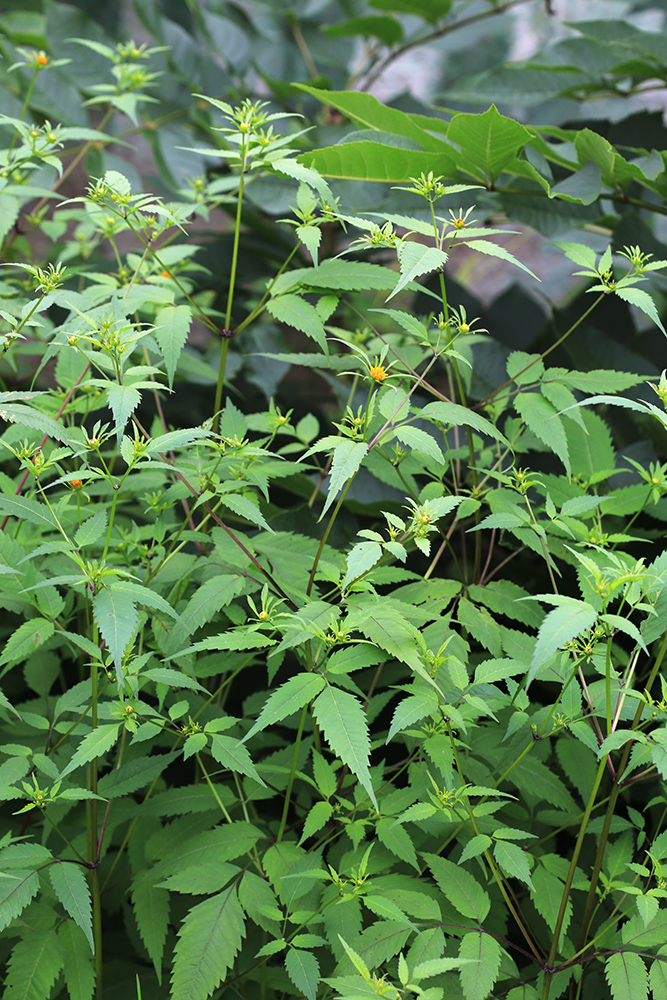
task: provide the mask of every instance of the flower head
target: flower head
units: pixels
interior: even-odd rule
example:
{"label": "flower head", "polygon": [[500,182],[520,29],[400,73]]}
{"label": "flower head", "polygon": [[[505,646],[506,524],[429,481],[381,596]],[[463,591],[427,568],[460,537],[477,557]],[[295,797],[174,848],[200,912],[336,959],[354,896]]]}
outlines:
{"label": "flower head", "polygon": [[387,376],[387,372],[383,366],[379,365],[374,365],[369,368],[369,376],[377,383],[383,383]]}

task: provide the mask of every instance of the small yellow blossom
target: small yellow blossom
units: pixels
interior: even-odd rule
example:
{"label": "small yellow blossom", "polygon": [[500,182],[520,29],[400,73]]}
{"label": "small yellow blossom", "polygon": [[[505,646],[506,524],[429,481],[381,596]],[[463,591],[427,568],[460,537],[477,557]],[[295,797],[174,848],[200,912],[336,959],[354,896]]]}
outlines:
{"label": "small yellow blossom", "polygon": [[369,376],[377,383],[381,383],[385,380],[387,376],[387,372],[383,366],[371,366],[369,370]]}

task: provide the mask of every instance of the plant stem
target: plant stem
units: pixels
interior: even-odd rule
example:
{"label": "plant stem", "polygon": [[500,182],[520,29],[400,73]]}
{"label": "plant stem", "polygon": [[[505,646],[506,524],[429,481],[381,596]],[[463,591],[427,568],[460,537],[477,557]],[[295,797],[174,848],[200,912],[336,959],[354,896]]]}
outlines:
{"label": "plant stem", "polygon": [[299,750],[305,723],[308,713],[308,705],[305,705],[302,710],[295,742],[293,757],[288,783],[285,795],[282,814],[279,831],[276,839],[276,843],[280,843],[285,831],[293,786],[297,767]]}
{"label": "plant stem", "polygon": [[[543,960],[509,895],[495,861],[490,852],[486,849],[484,856],[507,906],[531,952],[539,964],[542,965]],[[466,785],[456,745],[450,724],[447,721],[447,730],[454,757],[456,769],[463,788],[465,789]],[[480,832],[468,795],[464,791],[464,798],[471,824],[476,835],[479,836]]]}
{"label": "plant stem", "polygon": [[[608,837],[618,798],[622,787],[621,782],[623,774],[627,766],[633,742],[629,741],[625,746],[616,774],[615,781],[609,798],[604,822],[590,884],[577,950],[579,952],[584,949],[595,902],[598,881]],[[645,686],[645,690],[650,691],[660,669],[667,650],[667,632],[663,640],[648,680]],[[641,702],[636,710],[634,718],[630,728],[634,730],[638,727],[643,713],[644,706]]]}
{"label": "plant stem", "polygon": [[241,168],[238,193],[233,246],[228,295],[224,330],[222,331],[221,352],[214,405],[213,430],[216,434],[219,427],[219,413],[221,405],[229,342],[231,335],[231,319],[239,249],[244,183],[248,151],[248,143],[246,138],[243,143]]}
{"label": "plant stem", "polygon": [[309,597],[311,593],[318,564],[329,534],[348,491],[354,478],[353,476],[346,485],[332,514],[317,551],[311,571],[306,591],[306,595]]}
{"label": "plant stem", "polygon": [[535,358],[515,375],[514,378],[508,380],[471,408],[477,410],[484,406],[488,401],[496,397],[499,392],[513,384],[515,378],[523,374],[540,361],[544,359],[569,337],[574,330],[579,326],[596,307],[605,296],[605,292],[600,294],[591,305],[554,344]]}
{"label": "plant stem", "polygon": [[558,945],[572,885],[577,868],[578,861],[591,813],[595,804],[595,800],[604,773],[607,765],[605,756],[600,762],[581,823],[577,840],[575,846],[564,887],[560,906],[557,918],[550,952],[544,978],[541,1000],[548,1000],[553,976],[553,969],[558,949]]}
{"label": "plant stem", "polygon": [[405,53],[413,48],[427,43],[482,20],[488,19],[529,0],[509,0],[509,2],[496,4],[489,10],[485,10],[449,24],[434,29],[424,36],[410,39],[392,50],[367,76],[362,85],[355,88],[362,91],[367,91],[390,64]]}
{"label": "plant stem", "polygon": [[[103,1000],[103,958],[102,925],[97,830],[97,799],[92,797],[88,804],[88,821],[89,861],[91,866],[89,878],[92,900],[92,907],[95,974],[95,991],[96,1000]],[[94,661],[91,665],[91,731],[96,730],[98,723],[98,665]],[[91,761],[89,776],[89,789],[93,795],[97,795],[97,758]]]}

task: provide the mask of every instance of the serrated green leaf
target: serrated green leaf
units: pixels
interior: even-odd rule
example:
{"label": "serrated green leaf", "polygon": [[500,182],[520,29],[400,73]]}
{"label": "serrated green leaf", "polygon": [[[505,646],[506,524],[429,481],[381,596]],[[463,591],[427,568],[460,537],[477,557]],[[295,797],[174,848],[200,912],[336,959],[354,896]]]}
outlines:
{"label": "serrated green leaf", "polygon": [[115,768],[99,778],[98,787],[99,794],[105,798],[116,798],[130,794],[144,787],[160,775],[170,763],[178,757],[178,752],[173,752],[140,757],[123,763],[120,768]]}
{"label": "serrated green leaf", "polygon": [[409,241],[404,241],[398,244],[397,250],[401,276],[394,289],[388,297],[387,301],[417,278],[434,270],[444,267],[448,257],[447,253],[435,247],[427,247],[420,243]]}
{"label": "serrated green leaf", "polygon": [[633,951],[619,951],[609,957],[605,965],[605,977],[612,993],[613,1000],[648,1000],[648,977],[645,963],[640,955]]}
{"label": "serrated green leaf", "polygon": [[358,700],[349,693],[328,685],[318,696],[313,705],[313,714],[332,751],[356,775],[376,807],[377,803],[369,770],[370,746],[366,716]]}
{"label": "serrated green leaf", "polygon": [[[407,862],[419,872],[419,865],[412,839],[402,825],[396,823],[393,818],[384,817],[378,820],[376,827],[377,836],[381,843],[397,857]],[[385,912],[383,915],[389,919],[396,919]]]}
{"label": "serrated green leaf", "polygon": [[0,419],[31,429],[37,430],[51,438],[67,444],[72,443],[72,435],[69,430],[47,414],[42,413],[36,408],[12,401],[18,398],[32,398],[41,393],[26,393],[0,392]]}
{"label": "serrated green leaf", "polygon": [[241,741],[231,737],[214,734],[211,738],[211,753],[215,760],[230,770],[249,776],[264,787],[264,783],[257,772],[248,751]]}
{"label": "serrated green leaf", "polygon": [[653,1000],[667,1000],[667,956],[665,953],[666,949],[663,947],[659,951],[655,959],[651,964],[649,977],[650,981],[650,987]]}
{"label": "serrated green leaf", "polygon": [[362,899],[363,903],[372,913],[385,919],[400,924],[404,924],[416,931],[417,927],[408,918],[404,912],[390,899],[381,895],[367,894]]}
{"label": "serrated green leaf", "polygon": [[93,615],[101,636],[104,640],[113,658],[119,683],[123,685],[122,661],[125,651],[138,626],[139,617],[135,602],[130,593],[112,586],[99,589],[93,597]]}
{"label": "serrated green leaf", "polygon": [[310,952],[297,948],[290,948],[285,958],[285,967],[289,977],[299,991],[303,993],[310,1000],[315,1000],[319,978],[319,964],[316,957]]}
{"label": "serrated green leaf", "polygon": [[417,638],[418,632],[400,613],[396,605],[392,606],[381,600],[372,603],[362,602],[357,608],[351,609],[346,623],[350,630],[358,629],[364,637],[401,661],[406,663],[416,669],[421,663]]}
{"label": "serrated green leaf", "polygon": [[490,900],[487,893],[467,870],[451,862],[436,855],[425,853],[424,857],[437,883],[449,901],[464,917],[477,920],[481,924],[487,916],[490,909]]}
{"label": "serrated green leaf", "polygon": [[[23,910],[33,899],[39,888],[39,879],[37,874],[31,870],[17,869],[11,872],[11,877],[5,875],[0,881],[0,930],[4,930]],[[47,857],[51,856],[47,853]]]}
{"label": "serrated green leaf", "polygon": [[273,534],[273,528],[269,525],[256,504],[252,502],[249,498],[236,493],[234,494],[226,493],[219,497],[222,504],[234,513],[269,532]]}
{"label": "serrated green leaf", "polygon": [[505,874],[519,879],[531,888],[533,888],[529,867],[526,854],[517,844],[510,843],[500,840],[495,843],[493,851],[496,861]]}
{"label": "serrated green leaf", "polygon": [[495,257],[506,261],[523,270],[537,280],[539,280],[535,274],[504,247],[485,239],[472,239],[468,241],[464,239],[456,242],[463,242],[471,249],[481,253],[485,255]]}
{"label": "serrated green leaf", "polygon": [[439,463],[444,464],[445,460],[441,450],[435,439],[431,435],[420,429],[406,424],[402,424],[393,428],[393,432],[398,440],[412,450],[427,455]]}
{"label": "serrated green leaf", "polygon": [[266,703],[255,723],[246,735],[243,740],[244,743],[257,732],[284,719],[293,714],[311,701],[322,691],[325,681],[321,674],[308,672],[295,675],[273,692]]}
{"label": "serrated green leaf", "polygon": [[[531,897],[536,908],[551,930],[555,930],[556,922],[560,909],[564,888],[564,882],[540,863],[535,869],[532,874],[533,883]],[[568,898],[561,931],[561,936],[566,934],[572,917],[573,909],[572,899]]]}
{"label": "serrated green leaf", "polygon": [[275,319],[304,333],[316,342],[323,352],[327,353],[326,332],[322,321],[314,306],[296,294],[284,294],[277,298],[271,299],[267,306],[267,310]]}
{"label": "serrated green leaf", "polygon": [[306,167],[297,160],[291,157],[271,161],[272,169],[301,182],[316,190],[327,204],[334,204],[335,199],[328,185],[317,171]]}
{"label": "serrated green leaf", "polygon": [[116,742],[119,734],[120,724],[99,725],[84,737],[69,763],[61,772],[62,778],[77,768],[106,753]]}
{"label": "serrated green leaf", "polygon": [[174,377],[181,352],[187,341],[189,331],[192,320],[192,315],[190,307],[185,305],[167,306],[158,312],[152,334],[155,338],[162,353],[166,365],[169,388],[173,386]]}
{"label": "serrated green leaf", "polygon": [[439,958],[435,959],[430,959],[419,963],[414,969],[414,976],[417,980],[429,978],[460,967],[462,961],[458,958]]}
{"label": "serrated green leaf", "polygon": [[10,636],[7,640],[0,656],[0,665],[19,662],[28,658],[54,634],[55,627],[53,622],[41,617],[23,622]]}
{"label": "serrated green leaf", "polygon": [[476,606],[463,597],[459,602],[458,621],[496,658],[502,656],[502,648],[499,630],[497,624],[486,608]]}
{"label": "serrated green leaf", "polygon": [[79,927],[72,921],[64,921],[58,929],[58,939],[63,949],[63,973],[70,1000],[92,1000],[95,986],[95,976],[91,951],[85,936]]}
{"label": "serrated green leaf", "polygon": [[48,871],[51,883],[58,899],[67,912],[84,933],[90,946],[91,952],[94,952],[92,925],[92,906],[88,882],[82,869],[76,864],[59,861],[49,866]]}
{"label": "serrated green leaf", "polygon": [[202,440],[210,437],[210,432],[202,428],[183,428],[165,433],[151,439],[146,448],[147,454],[155,452],[165,452],[185,448],[194,441]]}
{"label": "serrated green leaf", "polygon": [[134,386],[125,384],[113,385],[106,390],[107,403],[112,412],[117,441],[119,446],[128,420],[141,401],[141,394]]}
{"label": "serrated green leaf", "polygon": [[75,544],[80,548],[93,544],[99,540],[105,532],[107,527],[107,511],[103,509],[84,521],[77,530],[74,537]]}
{"label": "serrated green leaf", "polygon": [[410,727],[416,722],[435,713],[438,707],[438,696],[433,688],[419,690],[416,694],[403,699],[395,709],[390,728],[386,739],[387,743],[399,732]]}
{"label": "serrated green leaf", "polygon": [[141,677],[158,684],[162,684],[177,689],[187,689],[197,691],[204,691],[205,689],[198,681],[181,671],[165,667],[149,668],[141,672]]}
{"label": "serrated green leaf", "polygon": [[338,257],[325,259],[318,268],[299,268],[281,275],[274,283],[274,295],[290,290],[300,285],[313,289],[339,292],[369,290],[387,290],[393,288],[397,279],[395,272],[383,266],[366,262],[352,261]]}
{"label": "serrated green leaf", "polygon": [[588,603],[567,597],[561,597],[559,601],[560,605],[547,614],[539,630],[531,664],[531,675],[557,651],[563,647],[566,643],[591,627],[597,619],[597,611]]}
{"label": "serrated green leaf", "polygon": [[322,232],[320,228],[316,226],[311,226],[304,225],[296,227],[296,235],[307,248],[313,261],[314,266],[318,267],[318,251],[322,237]]}
{"label": "serrated green leaf", "polygon": [[491,838],[486,835],[481,834],[471,838],[466,845],[459,860],[459,866],[471,858],[476,857],[483,853],[491,846],[492,842]]}
{"label": "serrated green leaf", "polygon": [[333,807],[331,803],[327,801],[316,802],[310,810],[305,821],[301,837],[299,841],[299,845],[316,833],[329,822],[333,813]]}
{"label": "serrated green leaf", "polygon": [[232,965],[241,945],[245,929],[244,915],[238,901],[236,889],[232,887],[193,907],[181,925],[175,952],[172,980],[172,1000],[204,1000],[217,988]]}
{"label": "serrated green leaf", "polygon": [[658,899],[653,896],[643,894],[636,897],[636,904],[638,912],[646,928],[651,921],[655,916],[659,907]]}
{"label": "serrated green leaf", "polygon": [[382,558],[382,547],[378,542],[372,541],[365,541],[357,544],[351,549],[347,557],[347,570],[342,585],[343,591],[354,580],[361,576],[373,567]]}
{"label": "serrated green leaf", "polygon": [[530,430],[562,461],[569,476],[571,472],[568,444],[562,421],[554,406],[538,392],[521,392],[514,399],[515,408]]}
{"label": "serrated green leaf", "polygon": [[6,998],[15,997],[21,1000],[44,1000],[50,996],[53,985],[61,970],[64,958],[62,946],[56,932],[56,925],[46,930],[28,930],[12,949],[7,968],[7,972],[4,982]]}
{"label": "serrated green leaf", "polygon": [[228,632],[218,635],[209,637],[167,657],[166,660],[170,660],[187,653],[205,650],[249,650],[265,648],[276,644],[277,640],[264,635],[258,631],[241,631],[229,630]]}
{"label": "serrated green leaf", "polygon": [[667,332],[663,325],[653,300],[648,293],[640,289],[632,287],[616,287],[615,292],[620,298],[643,311],[667,336]]}
{"label": "serrated green leaf", "polygon": [[506,444],[506,440],[500,431],[489,421],[475,412],[464,407],[459,404],[442,401],[427,404],[420,410],[420,418],[432,420],[445,426],[468,426],[482,434],[489,436]]}
{"label": "serrated green leaf", "polygon": [[50,510],[46,505],[27,497],[14,496],[3,493],[0,497],[0,515],[11,516],[28,521],[42,527],[56,528],[57,525]]}
{"label": "serrated green leaf", "polygon": [[240,576],[222,574],[211,578],[198,586],[185,608],[181,613],[181,619],[187,633],[191,634],[213,618],[217,611],[230,604],[232,600],[242,592],[244,587],[244,579]]}
{"label": "serrated green leaf", "polygon": [[355,442],[349,439],[341,439],[334,447],[327,497],[320,519],[322,518],[345,485],[356,474],[368,450],[367,445],[363,442]]}
{"label": "serrated green leaf", "polygon": [[168,891],[155,885],[155,879],[150,877],[137,880],[132,888],[131,897],[136,921],[140,935],[155,969],[158,982],[162,983],[162,961],[169,923],[170,908]]}
{"label": "serrated green leaf", "polygon": [[484,1000],[490,993],[497,978],[500,966],[501,954],[500,944],[494,937],[481,931],[467,933],[462,939],[459,952],[459,958],[467,961],[463,964],[459,973],[462,987],[466,1000]]}

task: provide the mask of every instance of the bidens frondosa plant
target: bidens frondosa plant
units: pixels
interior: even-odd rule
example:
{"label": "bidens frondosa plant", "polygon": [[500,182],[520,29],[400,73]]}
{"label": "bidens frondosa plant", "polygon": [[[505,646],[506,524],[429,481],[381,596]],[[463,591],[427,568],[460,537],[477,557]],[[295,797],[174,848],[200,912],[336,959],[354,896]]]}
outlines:
{"label": "bidens frondosa plant", "polygon": [[[585,322],[581,313],[540,352],[507,351],[502,377],[489,384],[484,359],[496,342],[463,305],[449,303],[449,272],[461,247],[526,269],[467,208],[440,208],[441,202],[477,197],[489,150],[471,143],[467,176],[424,173],[399,186],[421,209],[380,219],[347,214],[320,173],[297,157],[304,135],[264,105],[199,99],[219,117],[208,125],[206,156],[225,160],[228,173],[194,181],[174,204],[136,190],[120,170],[107,170],[49,215],[32,180],[55,185],[70,141],[105,143],[109,136],[35,132],[21,120],[4,120],[3,187],[53,242],[53,261],[34,263],[27,238],[7,233],[3,274],[0,590],[3,618],[0,906],[6,997],[98,999],[130,990],[144,998],[262,997],[544,1000],[667,997],[666,687],[661,670],[667,645],[667,556],[658,544],[667,483],[663,463],[617,454],[608,425],[593,406],[621,405],[651,430],[667,427],[665,375],[647,391],[642,374],[550,366],[545,359]],[[304,333],[300,351],[289,338],[272,362],[318,370],[329,397],[317,416],[300,406],[253,410],[228,388],[260,324]],[[242,275],[245,197],[258,177],[293,179],[294,216],[285,223],[286,254],[260,289]],[[561,248],[593,283],[590,311],[615,295],[660,323],[647,277],[665,266],[633,246],[618,254],[568,242]],[[221,309],[201,286],[188,227],[222,204],[233,222],[228,283]],[[115,79],[92,100],[134,114],[154,79],[141,48],[102,48]],[[187,341],[193,318],[210,332],[214,348],[205,361]]]}

